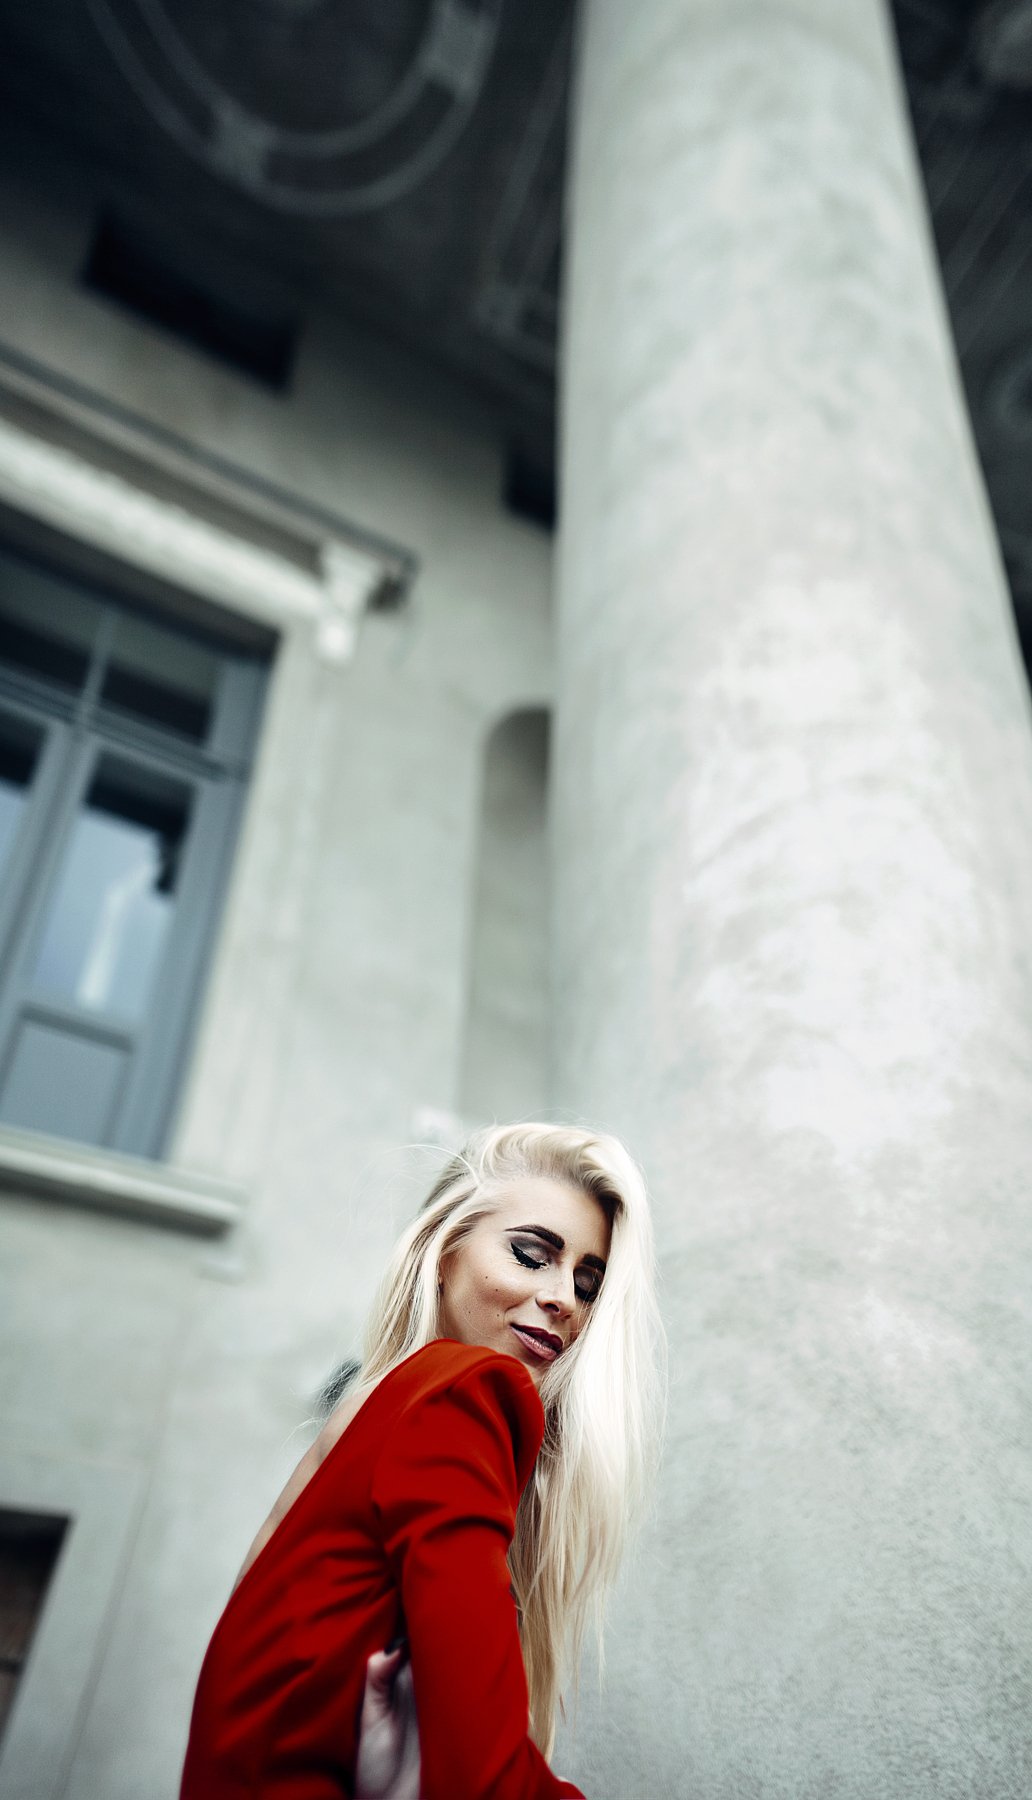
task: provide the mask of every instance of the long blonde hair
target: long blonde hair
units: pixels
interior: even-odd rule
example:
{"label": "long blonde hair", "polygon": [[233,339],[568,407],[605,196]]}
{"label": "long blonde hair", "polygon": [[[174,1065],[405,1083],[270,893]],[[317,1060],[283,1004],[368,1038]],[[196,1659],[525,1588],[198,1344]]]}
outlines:
{"label": "long blonde hair", "polygon": [[652,1231],[643,1177],[619,1139],[573,1126],[532,1122],[481,1129],[447,1164],[418,1213],[396,1244],[368,1322],[357,1396],[438,1335],[438,1270],[442,1256],[454,1249],[515,1179],[546,1176],[576,1187],[598,1201],[612,1224],[611,1247],[604,1281],[584,1328],[568,1351],[545,1371],[539,1391],[545,1414],[545,1437],[532,1475],[521,1496],[509,1559],[529,1691],[531,1735],[547,1757],[552,1749],[561,1684],[568,1669],[577,1670],[588,1624],[594,1625],[602,1665],[604,1610],[630,1531],[641,1516],[657,1458],[663,1407],[662,1368],[663,1335],[655,1297]]}

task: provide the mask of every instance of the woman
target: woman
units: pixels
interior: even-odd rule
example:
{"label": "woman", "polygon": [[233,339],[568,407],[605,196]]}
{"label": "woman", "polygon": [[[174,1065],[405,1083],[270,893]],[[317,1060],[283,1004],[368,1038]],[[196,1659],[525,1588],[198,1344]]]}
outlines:
{"label": "woman", "polygon": [[405,1638],[418,1717],[423,1800],[536,1800],[578,1793],[548,1770],[562,1676],[577,1664],[589,1621],[601,1632],[602,1604],[618,1567],[629,1523],[641,1509],[660,1417],[651,1229],[641,1175],[618,1140],[572,1127],[523,1124],[483,1130],[450,1162],[394,1251],[371,1318],[358,1384],[334,1413],[256,1540],[205,1657],[194,1710],[180,1800],[339,1800],[354,1793],[366,1665],[383,1684],[383,1646]]}

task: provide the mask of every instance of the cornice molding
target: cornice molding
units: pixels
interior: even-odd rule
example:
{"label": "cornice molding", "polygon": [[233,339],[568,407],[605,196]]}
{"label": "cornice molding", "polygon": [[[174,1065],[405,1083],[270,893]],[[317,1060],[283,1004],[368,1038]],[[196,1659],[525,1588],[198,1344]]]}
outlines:
{"label": "cornice molding", "polygon": [[407,552],[309,508],[230,467],[148,429],[144,421],[117,415],[83,390],[48,384],[45,371],[13,366],[0,357],[0,502],[118,561],[275,629],[310,621],[317,655],[327,663],[346,663],[354,653],[361,616],[370,606],[401,601],[414,575],[414,560]]}

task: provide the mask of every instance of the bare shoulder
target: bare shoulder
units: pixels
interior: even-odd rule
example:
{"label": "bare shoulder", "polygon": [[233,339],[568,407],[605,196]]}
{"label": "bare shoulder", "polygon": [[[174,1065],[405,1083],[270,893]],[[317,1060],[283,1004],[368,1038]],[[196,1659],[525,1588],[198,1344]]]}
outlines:
{"label": "bare shoulder", "polygon": [[314,1456],[313,1472],[331,1451],[352,1422],[366,1400],[375,1391],[376,1383],[361,1395],[351,1396],[345,1395],[334,1408],[315,1439],[308,1454]]}

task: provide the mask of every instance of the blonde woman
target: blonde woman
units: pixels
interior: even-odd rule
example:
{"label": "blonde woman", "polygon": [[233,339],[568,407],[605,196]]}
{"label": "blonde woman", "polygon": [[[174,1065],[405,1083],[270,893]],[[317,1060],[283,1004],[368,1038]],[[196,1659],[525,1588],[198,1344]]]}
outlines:
{"label": "blonde woman", "polygon": [[[654,1464],[660,1409],[651,1227],[641,1174],[616,1138],[571,1127],[531,1123],[483,1130],[451,1161],[394,1251],[371,1318],[357,1384],[339,1404],[256,1539],[207,1652],[194,1709],[180,1800],[338,1800],[358,1794],[396,1800],[420,1787],[424,1800],[536,1800],[578,1793],[548,1768],[562,1681],[576,1669],[589,1625],[600,1634],[603,1606]],[[404,1658],[419,1723],[416,1773],[403,1698],[393,1715],[383,1699]]]}

